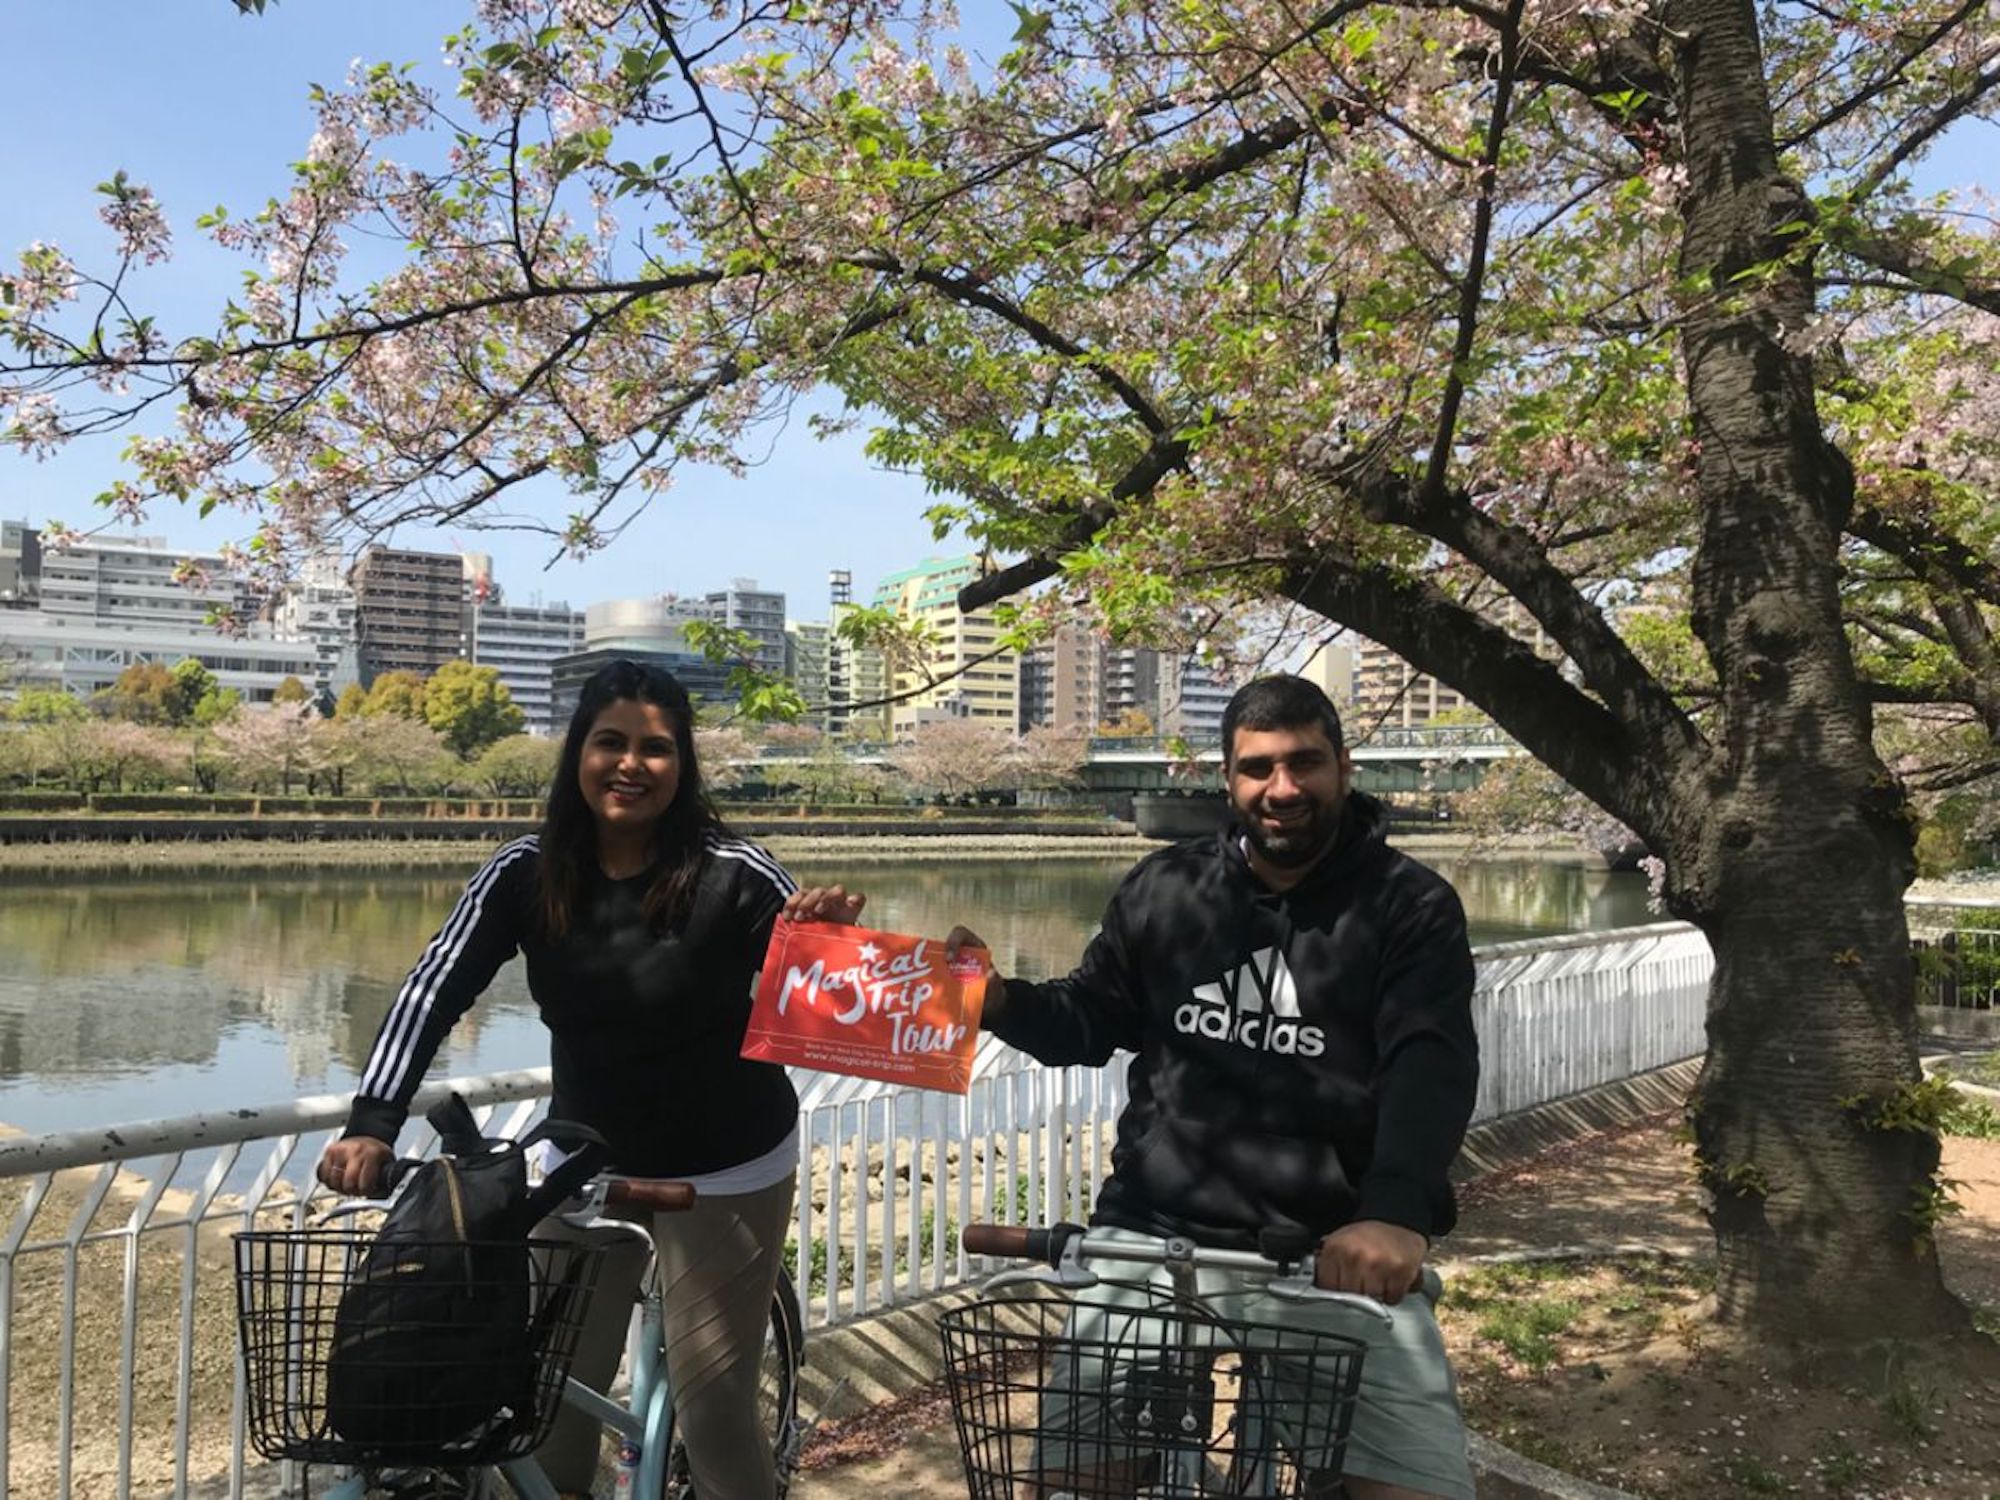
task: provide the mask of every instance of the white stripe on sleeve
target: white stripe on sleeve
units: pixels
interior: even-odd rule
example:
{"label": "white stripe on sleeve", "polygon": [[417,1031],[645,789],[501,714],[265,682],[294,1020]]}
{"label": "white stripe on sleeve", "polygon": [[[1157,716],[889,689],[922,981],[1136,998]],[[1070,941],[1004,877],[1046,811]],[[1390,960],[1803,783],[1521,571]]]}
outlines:
{"label": "white stripe on sleeve", "polygon": [[399,1095],[439,988],[461,956],[483,913],[485,900],[505,868],[538,849],[538,837],[531,834],[502,848],[468,883],[452,911],[406,979],[383,1027],[359,1083],[359,1093],[370,1098],[393,1100]]}

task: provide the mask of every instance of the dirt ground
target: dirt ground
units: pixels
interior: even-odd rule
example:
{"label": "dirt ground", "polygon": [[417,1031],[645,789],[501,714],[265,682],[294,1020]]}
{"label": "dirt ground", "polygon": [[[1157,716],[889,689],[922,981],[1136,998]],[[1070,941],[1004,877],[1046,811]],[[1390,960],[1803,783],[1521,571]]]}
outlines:
{"label": "dirt ground", "polygon": [[[2000,1496],[2000,1384],[1948,1389],[1917,1363],[1806,1396],[1782,1373],[1734,1351],[1706,1319],[1704,1253],[1712,1241],[1698,1211],[1688,1155],[1665,1120],[1573,1143],[1466,1187],[1460,1224],[1439,1260],[1448,1282],[1444,1321],[1473,1425],[1520,1451],[1649,1498],[1799,1494],[1862,1500],[1968,1500]],[[878,1500],[881,1496],[956,1497],[965,1493],[947,1405],[932,1393],[877,1413],[818,1443],[794,1492],[799,1500]],[[2000,1329],[2000,1141],[1953,1138],[1946,1142],[1944,1175],[1957,1181],[1962,1212],[1944,1222],[1938,1240],[1949,1284]],[[1514,1274],[1479,1265],[1484,1256],[1617,1244],[1653,1246],[1688,1259],[1640,1257],[1580,1269],[1569,1263]],[[1563,1328],[1545,1332],[1534,1320],[1550,1305],[1575,1307]],[[1490,1333],[1496,1307],[1512,1311]]]}

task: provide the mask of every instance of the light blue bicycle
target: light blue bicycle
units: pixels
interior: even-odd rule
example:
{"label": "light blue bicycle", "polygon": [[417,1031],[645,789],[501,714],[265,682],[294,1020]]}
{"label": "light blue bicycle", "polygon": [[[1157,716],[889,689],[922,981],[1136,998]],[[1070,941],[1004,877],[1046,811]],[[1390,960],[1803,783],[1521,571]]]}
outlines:
{"label": "light blue bicycle", "polygon": [[[380,1202],[343,1202],[306,1229],[248,1232],[236,1235],[236,1278],[250,1440],[262,1457],[333,1470],[328,1486],[313,1493],[334,1500],[392,1497],[396,1500],[556,1500],[557,1492],[533,1457],[563,1404],[588,1412],[612,1432],[631,1471],[632,1500],[697,1500],[676,1438],[673,1394],[665,1363],[661,1300],[647,1233],[635,1223],[603,1215],[608,1206],[671,1212],[693,1204],[690,1186],[599,1177],[560,1216],[594,1233],[588,1242],[540,1240],[500,1247],[515,1257],[510,1275],[527,1263],[531,1368],[516,1398],[493,1405],[478,1395],[490,1373],[490,1361],[451,1371],[433,1352],[408,1388],[426,1393],[391,1410],[340,1408],[339,1376],[331,1361],[339,1317],[343,1339],[369,1337],[341,1307],[343,1295],[362,1284],[382,1309],[380,1286],[394,1283],[395,1259],[371,1251],[379,1242],[353,1226],[353,1215],[381,1212]],[[619,1234],[636,1235],[649,1246],[625,1402],[610,1400],[567,1376],[579,1326],[606,1245]],[[804,1329],[790,1276],[781,1274],[768,1322],[759,1395],[777,1464],[781,1500],[794,1470],[802,1429],[796,1412]],[[464,1328],[421,1329],[435,1350],[465,1351]],[[384,1315],[382,1344],[411,1336]],[[477,1245],[452,1245],[477,1276]]]}

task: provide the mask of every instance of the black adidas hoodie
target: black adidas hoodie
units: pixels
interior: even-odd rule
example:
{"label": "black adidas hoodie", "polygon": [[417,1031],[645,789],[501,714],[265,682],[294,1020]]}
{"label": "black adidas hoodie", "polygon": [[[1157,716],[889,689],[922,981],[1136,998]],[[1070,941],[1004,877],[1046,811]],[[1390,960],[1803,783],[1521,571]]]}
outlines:
{"label": "black adidas hoodie", "polygon": [[1104,1063],[1117,1049],[1132,1050],[1127,1106],[1092,1222],[1158,1234],[1183,1234],[1214,1248],[1253,1248],[1259,1227],[1299,1227],[1317,1236],[1357,1219],[1384,1220],[1437,1238],[1456,1221],[1448,1172],[1473,1108],[1479,1063],[1469,1004],[1475,976],[1461,903],[1444,879],[1384,843],[1385,809],[1372,797],[1351,793],[1335,848],[1288,892],[1269,891],[1249,868],[1238,827],[1150,854],[1120,885],[1079,967],[1066,978],[1040,984],[1008,979],[1003,1008],[988,1029],[1047,1064]]}

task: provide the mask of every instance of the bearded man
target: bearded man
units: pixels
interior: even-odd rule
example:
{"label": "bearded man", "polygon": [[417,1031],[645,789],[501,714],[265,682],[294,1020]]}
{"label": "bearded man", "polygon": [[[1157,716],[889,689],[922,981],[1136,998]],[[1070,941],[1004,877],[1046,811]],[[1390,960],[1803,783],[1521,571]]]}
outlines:
{"label": "bearded man", "polygon": [[[1385,806],[1355,788],[1337,711],[1318,686],[1295,676],[1255,679],[1232,697],[1222,723],[1231,822],[1218,836],[1180,843],[1147,856],[1121,884],[1077,969],[1050,983],[989,979],[983,1026],[1047,1064],[1102,1064],[1120,1049],[1134,1054],[1112,1162],[1091,1217],[1095,1228],[1222,1249],[1256,1250],[1261,1231],[1284,1230],[1315,1244],[1318,1285],[1374,1297],[1394,1310],[1387,1329],[1334,1303],[1286,1303],[1265,1315],[1368,1340],[1345,1461],[1346,1493],[1355,1500],[1474,1495],[1456,1386],[1432,1309],[1436,1282],[1423,1271],[1430,1245],[1453,1226],[1456,1205],[1447,1173],[1472,1113],[1479,1065],[1470,1008],[1474,972],[1461,903],[1446,880],[1387,845]],[[1102,1477],[1070,1458],[1048,1484],[1100,1492]],[[961,926],[946,945],[984,944]],[[1063,1419],[1043,1410],[1042,1431]],[[1254,1283],[1231,1295],[1255,1300]]]}

